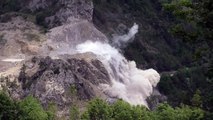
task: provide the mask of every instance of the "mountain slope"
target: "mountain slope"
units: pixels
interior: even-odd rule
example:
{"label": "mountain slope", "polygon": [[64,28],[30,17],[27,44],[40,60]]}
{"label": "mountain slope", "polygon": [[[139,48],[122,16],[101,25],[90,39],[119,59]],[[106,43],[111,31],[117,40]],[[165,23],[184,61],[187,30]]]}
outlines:
{"label": "mountain slope", "polygon": [[169,15],[162,11],[161,3],[158,1],[146,0],[136,1],[132,0],[128,1],[121,0],[115,1],[104,1],[106,0],[99,1],[94,0],[94,12],[93,19],[94,23],[98,28],[101,31],[107,35],[111,39],[113,38],[112,34],[124,34],[127,30],[133,23],[137,23],[139,26],[139,32],[136,36],[134,41],[127,46],[124,50],[125,56],[131,60],[135,60],[139,65],[140,68],[147,68],[151,67],[156,69],[160,71],[172,71],[184,66],[191,66],[192,59],[192,55],[190,46],[184,43],[180,40],[178,40],[171,35],[168,31],[169,24],[173,21]]}

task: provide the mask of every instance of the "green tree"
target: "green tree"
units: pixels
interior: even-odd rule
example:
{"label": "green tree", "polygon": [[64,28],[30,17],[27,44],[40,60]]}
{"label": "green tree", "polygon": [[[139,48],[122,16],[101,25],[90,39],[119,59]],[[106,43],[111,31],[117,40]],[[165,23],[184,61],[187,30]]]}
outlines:
{"label": "green tree", "polygon": [[16,119],[17,111],[16,103],[12,100],[11,99],[6,93],[2,92],[0,92],[0,120],[14,120]]}
{"label": "green tree", "polygon": [[82,119],[85,120],[110,120],[111,118],[112,113],[112,109],[110,107],[106,102],[102,100],[97,98],[98,99],[95,99],[89,102],[88,106],[87,107],[87,111],[82,115]]}
{"label": "green tree", "polygon": [[177,114],[177,119],[184,120],[190,120],[188,119],[193,120],[202,120],[204,116],[204,111],[199,108],[190,108],[189,106],[183,105],[181,107],[177,107],[175,110],[176,116]]}
{"label": "green tree", "polygon": [[80,117],[84,120],[202,120],[204,116],[204,111],[198,108],[188,107],[190,106],[181,105],[181,107],[178,107],[174,108],[167,104],[160,104],[157,108],[156,110],[152,111],[149,110],[143,106],[133,106],[128,103],[121,100],[119,100],[111,105],[108,104],[102,100],[98,99],[94,99],[96,100],[92,100],[86,109],[86,112]]}
{"label": "green tree", "polygon": [[47,112],[48,116],[48,120],[56,120],[57,119],[56,114],[57,116],[57,105],[54,103],[50,102],[48,105]]}
{"label": "green tree", "polygon": [[120,119],[125,120],[133,120],[132,112],[133,114],[132,109],[132,108],[130,104],[121,100],[118,100],[117,102],[112,105],[113,113],[113,118],[116,120],[122,120]]}
{"label": "green tree", "polygon": [[198,107],[202,107],[202,102],[201,98],[200,94],[201,96],[201,92],[198,88],[198,90],[196,90],[195,94],[193,95],[195,96],[193,96],[191,101],[193,106]]}
{"label": "green tree", "polygon": [[48,114],[44,110],[38,100],[32,97],[33,96],[29,96],[27,97],[20,102],[19,105],[20,110],[19,117],[20,120],[47,120],[48,118]]}
{"label": "green tree", "polygon": [[176,116],[175,118],[176,114],[174,108],[173,108],[167,104],[163,104],[159,105],[155,112],[155,114],[156,114],[158,119],[161,120],[176,120]]}
{"label": "green tree", "polygon": [[132,119],[135,120],[154,120],[155,118],[154,114],[151,114],[153,113],[149,111],[146,107],[142,106],[132,106],[132,110],[131,115],[132,113]]}
{"label": "green tree", "polygon": [[179,22],[174,28],[173,31],[175,33],[180,37],[187,40],[191,40],[195,41],[196,40],[203,41],[207,42],[210,47],[212,47],[213,43],[212,44],[213,34],[213,22],[212,20],[213,16],[212,11],[213,13],[212,5],[213,7],[213,1],[211,0],[173,0],[169,3],[165,3],[164,6],[165,9],[170,11],[178,18]]}
{"label": "green tree", "polygon": [[80,118],[80,114],[79,110],[77,106],[73,105],[72,107],[71,105],[70,112],[70,120],[79,120]]}
{"label": "green tree", "polygon": [[189,43],[194,49],[195,58],[197,59],[196,62],[199,63],[203,64],[204,63],[208,63],[209,69],[208,75],[206,76],[211,78],[213,77],[212,73],[213,67],[213,62],[212,64],[213,58],[213,8],[213,1],[211,0],[172,0],[168,3],[163,4],[164,8],[169,11],[177,18],[173,25],[172,29],[171,30],[173,34]]}
{"label": "green tree", "polygon": [[198,108],[190,108],[189,106],[185,106],[183,105],[180,107],[173,108],[167,104],[161,104],[161,106],[160,104],[155,112],[156,116],[157,116],[158,120],[202,120],[204,116],[204,111]]}

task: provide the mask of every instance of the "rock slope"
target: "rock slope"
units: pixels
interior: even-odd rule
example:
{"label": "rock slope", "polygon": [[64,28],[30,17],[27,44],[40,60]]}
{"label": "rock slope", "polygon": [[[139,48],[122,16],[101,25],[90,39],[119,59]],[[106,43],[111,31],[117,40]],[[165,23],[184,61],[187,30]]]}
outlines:
{"label": "rock slope", "polygon": [[[51,103],[55,103],[58,108],[58,116],[68,116],[69,112],[70,106],[75,104],[81,106],[84,104],[84,101],[87,101],[95,97],[99,97],[107,100],[107,96],[98,88],[99,84],[110,84],[109,76],[108,73],[101,62],[97,60],[95,55],[91,53],[86,53],[84,54],[78,54],[71,56],[64,56],[59,59],[52,59],[49,57],[34,57],[27,61],[25,61],[20,70],[18,77],[13,77],[13,81],[11,81],[12,77],[10,76],[4,79],[9,79],[5,85],[2,83],[3,87],[7,89],[11,96],[15,99],[21,99],[29,95],[32,95],[40,100],[43,106],[46,107]],[[16,81],[17,83],[13,82]]]}

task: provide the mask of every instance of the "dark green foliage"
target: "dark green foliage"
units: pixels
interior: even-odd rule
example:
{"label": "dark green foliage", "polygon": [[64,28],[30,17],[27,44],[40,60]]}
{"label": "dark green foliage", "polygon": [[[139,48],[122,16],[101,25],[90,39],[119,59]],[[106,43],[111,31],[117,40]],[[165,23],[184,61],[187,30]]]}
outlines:
{"label": "dark green foliage", "polygon": [[180,38],[191,45],[193,49],[195,56],[195,62],[198,64],[208,64],[209,70],[208,75],[207,73],[206,78],[213,75],[209,74],[211,73],[212,65],[211,61],[213,61],[213,24],[213,1],[211,0],[170,0],[170,1],[163,4],[165,10],[170,11],[176,18],[176,19],[172,26],[171,31],[176,37]]}
{"label": "dark green foliage", "polygon": [[125,120],[147,120],[154,119],[154,118],[153,114],[149,111],[148,110],[148,109],[143,106],[132,106],[128,103],[121,100],[118,100],[117,102],[112,105],[113,116],[112,114],[112,116],[113,120],[122,120],[120,119]]}
{"label": "dark green foliage", "polygon": [[12,11],[16,11],[20,9],[20,6],[21,2],[20,4],[18,0],[1,0],[0,3],[0,15],[4,13]]}
{"label": "dark green foliage", "polygon": [[[116,120],[122,120],[120,119],[125,120],[131,120],[133,119],[132,112],[133,110],[130,104],[127,103],[120,100],[118,101],[112,105],[113,111],[113,118]],[[136,115],[135,117],[137,117]]]}
{"label": "dark green foliage", "polygon": [[50,115],[56,114],[52,112],[54,111],[47,111],[49,112],[44,111],[43,107],[41,105],[38,100],[34,98],[31,96],[26,97],[26,98],[19,102],[17,102],[11,99],[8,95],[3,92],[1,92],[0,95],[0,120],[53,120],[51,116]]}
{"label": "dark green foliage", "polygon": [[[160,104],[155,111],[150,111],[143,106],[132,106],[129,104],[121,100],[119,100],[115,103],[111,105],[110,105],[99,99],[96,99],[92,101],[87,108],[87,110],[83,115],[82,119],[87,120],[202,120],[204,116],[204,111],[198,108],[190,108],[192,107],[182,105],[181,107],[173,108],[167,104]],[[107,113],[112,113],[110,114],[105,114]],[[90,108],[92,107],[93,109]],[[104,103],[104,107],[103,106]]]}
{"label": "dark green foliage", "polygon": [[200,120],[204,117],[204,113],[201,109],[197,108],[191,108],[187,106],[183,106],[175,108],[173,108],[167,104],[161,104],[161,106],[160,104],[155,112],[156,115],[158,120]]}
{"label": "dark green foliage", "polygon": [[191,101],[193,106],[198,107],[202,107],[201,93],[201,91],[200,90],[196,90],[195,94],[193,96]]}
{"label": "dark green foliage", "polygon": [[146,108],[142,106],[132,106],[132,110],[133,108],[132,113],[132,119],[135,120],[152,120],[150,119],[154,120],[155,118],[155,114],[152,112],[151,112]]}
{"label": "dark green foliage", "polygon": [[169,73],[163,73],[159,84],[158,85],[160,92],[164,94],[168,97],[168,101],[171,105],[175,106],[179,106],[182,103],[195,106],[198,107],[205,108],[203,109],[212,111],[213,109],[213,104],[212,106],[213,100],[213,94],[209,91],[213,91],[213,79],[207,78],[206,75],[208,71],[206,67],[197,67],[199,68],[193,67],[195,68],[186,68],[176,71]]}
{"label": "dark green foliage", "polygon": [[0,92],[0,120],[15,120],[17,115],[17,111],[18,113],[16,103],[12,100],[11,99],[6,93]]}
{"label": "dark green foliage", "polygon": [[[171,12],[177,18],[175,22],[173,23],[173,27],[171,28],[171,32],[179,38],[180,38],[186,42],[189,42],[194,48],[195,53],[199,56],[202,61],[204,58],[208,60],[207,62],[211,61],[213,60],[212,56],[213,46],[213,18],[213,1],[211,0],[170,0],[172,1],[163,4],[164,8],[165,9]],[[199,55],[200,51],[206,54]]]}
{"label": "dark green foliage", "polygon": [[19,119],[22,120],[46,120],[48,119],[48,115],[39,102],[39,101],[31,96],[29,96],[27,97],[19,103],[20,112],[19,115]]}
{"label": "dark green foliage", "polygon": [[111,119],[112,114],[112,110],[110,106],[104,101],[100,99],[95,99],[90,102],[89,103],[88,108],[87,106],[87,111],[82,115],[82,119],[87,120],[107,120]]}
{"label": "dark green foliage", "polygon": [[57,117],[56,116],[57,112],[58,108],[57,110],[57,105],[54,103],[50,102],[48,105],[47,109],[48,119],[49,120],[58,120],[56,119]]}
{"label": "dark green foliage", "polygon": [[[87,107],[86,106],[86,111],[81,115],[81,119],[84,120],[166,120],[200,120],[204,117],[204,112],[200,109],[182,105],[181,107],[173,108],[167,104],[161,104],[161,105],[157,107],[157,109],[153,111],[149,111],[148,109],[143,106],[133,106],[121,100],[119,100],[113,104],[111,104],[111,105],[104,101],[100,99],[95,99],[91,101],[90,101]],[[31,96],[29,96],[25,98],[21,101],[17,103],[10,99],[5,93],[1,93],[0,96],[0,120],[53,120],[57,119],[56,116],[57,108],[54,103],[50,103],[47,109],[47,111],[45,111],[37,99],[36,99]],[[71,106],[70,113],[70,120],[78,120],[80,119],[80,115],[79,108],[75,106]],[[206,117],[207,116],[211,117],[211,113],[206,113]]]}
{"label": "dark green foliage", "polygon": [[79,110],[77,106],[73,105],[72,107],[71,105],[70,112],[70,120],[79,120],[80,118],[80,114]]}

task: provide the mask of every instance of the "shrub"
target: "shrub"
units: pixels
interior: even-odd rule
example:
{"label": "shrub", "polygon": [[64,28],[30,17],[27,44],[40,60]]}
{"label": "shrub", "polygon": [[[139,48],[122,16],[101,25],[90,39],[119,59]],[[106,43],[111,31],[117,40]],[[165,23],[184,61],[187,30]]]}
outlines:
{"label": "shrub", "polygon": [[46,120],[48,119],[48,115],[44,110],[38,100],[32,97],[33,96],[29,96],[27,97],[19,103],[20,113],[19,117],[20,119],[21,120]]}
{"label": "shrub", "polygon": [[70,109],[70,120],[79,120],[80,118],[80,114],[79,110],[77,106],[73,105]]}
{"label": "shrub", "polygon": [[87,107],[87,111],[82,115],[82,119],[87,120],[107,120],[111,119],[112,111],[111,107],[104,101],[100,99],[95,99],[90,102],[89,103]]}
{"label": "shrub", "polygon": [[12,100],[10,98],[6,93],[2,92],[0,92],[0,120],[13,120],[15,119],[17,114],[17,110],[16,103]]}

